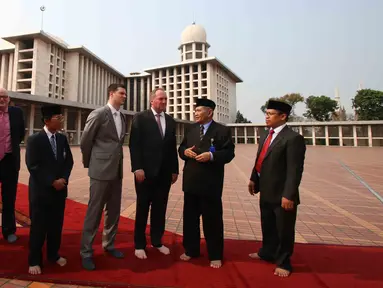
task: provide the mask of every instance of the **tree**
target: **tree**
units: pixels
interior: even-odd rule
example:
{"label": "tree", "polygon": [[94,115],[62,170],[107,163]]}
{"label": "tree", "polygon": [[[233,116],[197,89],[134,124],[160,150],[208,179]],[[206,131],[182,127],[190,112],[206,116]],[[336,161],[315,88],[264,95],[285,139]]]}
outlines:
{"label": "tree", "polygon": [[309,96],[306,100],[306,113],[303,114],[305,117],[317,120],[322,122],[325,121],[330,121],[337,108],[338,108],[337,101],[334,100],[327,96],[321,95],[323,96]]}
{"label": "tree", "polygon": [[383,120],[383,93],[382,91],[367,89],[362,89],[357,92],[356,96],[352,100],[352,105],[355,109],[356,115],[358,120]]}
{"label": "tree", "polygon": [[[285,94],[284,96],[277,98],[271,98],[268,100],[274,100],[286,102],[292,106],[292,110],[290,115],[288,119],[288,121],[292,122],[296,122],[297,121],[301,122],[301,117],[296,116],[294,111],[296,103],[302,102],[304,101],[304,97],[300,95],[302,94],[296,93],[292,93],[288,94]],[[266,108],[268,104],[268,101],[266,101],[266,103],[260,108],[263,113],[267,112],[266,111]]]}
{"label": "tree", "polygon": [[251,121],[250,121],[246,118],[244,117],[242,113],[238,110],[236,116],[235,124],[236,123],[251,123]]}

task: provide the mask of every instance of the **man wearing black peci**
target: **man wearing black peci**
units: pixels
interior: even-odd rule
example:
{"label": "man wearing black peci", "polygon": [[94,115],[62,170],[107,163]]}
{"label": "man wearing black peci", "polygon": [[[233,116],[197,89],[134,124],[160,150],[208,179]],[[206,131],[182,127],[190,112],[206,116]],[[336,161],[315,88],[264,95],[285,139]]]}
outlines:
{"label": "man wearing black peci", "polygon": [[165,92],[162,88],[157,88],[150,93],[151,108],[142,112],[135,114],[132,125],[129,145],[130,149],[132,171],[135,177],[135,187],[137,196],[136,209],[136,216],[134,236],[135,248],[135,256],[140,259],[146,259],[146,238],[145,233],[149,209],[151,206],[150,230],[151,242],[152,246],[158,249],[163,254],[168,255],[170,252],[169,248],[162,244],[162,239],[165,229],[165,219],[169,193],[171,186],[178,180],[179,167],[177,151],[176,134],[176,123],[174,119],[165,113],[167,102],[167,96]]}
{"label": "man wearing black peci", "polygon": [[269,129],[267,134],[261,138],[254,167],[252,171],[248,187],[250,195],[254,195],[260,191],[260,203],[261,221],[263,241],[262,246],[258,252],[250,254],[250,258],[259,259],[275,263],[276,267],[274,274],[281,277],[285,277],[289,276],[292,270],[290,259],[293,253],[295,237],[295,227],[298,203],[300,203],[299,192],[299,187],[303,172],[306,148],[304,138],[299,134],[289,128],[286,124],[287,120],[292,108],[289,104],[279,101],[269,100],[266,112],[266,124]]}
{"label": "man wearing black peci", "polygon": [[30,213],[31,222],[29,246],[29,274],[41,274],[41,270],[43,262],[42,255],[42,249],[46,238],[47,240],[47,257],[50,262],[56,263],[61,266],[66,265],[67,260],[59,255],[66,198],[68,193],[67,187],[73,166],[73,157],[66,136],[57,132],[62,128],[63,117],[61,111],[61,107],[57,105],[45,105],[41,109],[44,127],[41,131],[34,134],[28,138],[26,150],[26,164],[30,173],[29,184],[29,191]]}
{"label": "man wearing black peci", "polygon": [[224,178],[224,170],[225,164],[230,163],[235,156],[235,146],[232,140],[231,132],[230,128],[222,125],[213,121],[213,115],[216,104],[211,100],[207,99],[198,99],[196,104],[195,115],[196,123],[192,125],[185,134],[185,136],[179,148],[179,155],[185,162],[183,173],[184,206],[183,217],[183,245],[186,252],[180,256],[181,260],[188,261],[192,258],[200,256],[200,217],[202,214],[203,228],[211,267],[218,268],[222,266],[224,239],[223,213],[222,202],[222,194]]}

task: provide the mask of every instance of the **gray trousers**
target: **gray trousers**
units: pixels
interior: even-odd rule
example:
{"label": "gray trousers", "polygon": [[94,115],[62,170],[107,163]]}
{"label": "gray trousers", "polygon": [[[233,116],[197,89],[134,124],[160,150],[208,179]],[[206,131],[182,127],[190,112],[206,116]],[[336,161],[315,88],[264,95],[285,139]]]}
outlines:
{"label": "gray trousers", "polygon": [[114,243],[117,231],[120,215],[122,187],[122,179],[118,179],[109,181],[103,181],[90,178],[90,196],[86,216],[85,218],[81,242],[80,254],[82,258],[92,257],[93,253],[92,247],[101,219],[103,211],[105,207],[104,220],[104,225],[102,241],[102,246],[104,250],[109,250],[114,249]]}

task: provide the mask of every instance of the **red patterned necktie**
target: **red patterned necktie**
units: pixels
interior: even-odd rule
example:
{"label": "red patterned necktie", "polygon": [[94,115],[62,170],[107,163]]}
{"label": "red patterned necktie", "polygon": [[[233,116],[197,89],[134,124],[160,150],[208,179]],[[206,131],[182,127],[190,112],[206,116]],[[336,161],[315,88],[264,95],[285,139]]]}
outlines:
{"label": "red patterned necktie", "polygon": [[262,149],[257,160],[257,162],[255,166],[255,170],[259,173],[260,173],[263,161],[269,147],[272,139],[272,135],[273,135],[275,131],[271,129],[270,128],[269,134],[262,147]]}

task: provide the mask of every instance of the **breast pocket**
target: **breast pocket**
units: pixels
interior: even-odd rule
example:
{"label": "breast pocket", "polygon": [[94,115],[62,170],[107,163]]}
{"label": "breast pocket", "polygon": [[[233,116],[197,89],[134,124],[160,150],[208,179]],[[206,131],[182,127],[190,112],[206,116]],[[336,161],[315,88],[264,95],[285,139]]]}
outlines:
{"label": "breast pocket", "polygon": [[96,153],[95,154],[95,158],[101,160],[109,160],[112,156],[112,154],[108,153],[104,153],[98,152]]}

